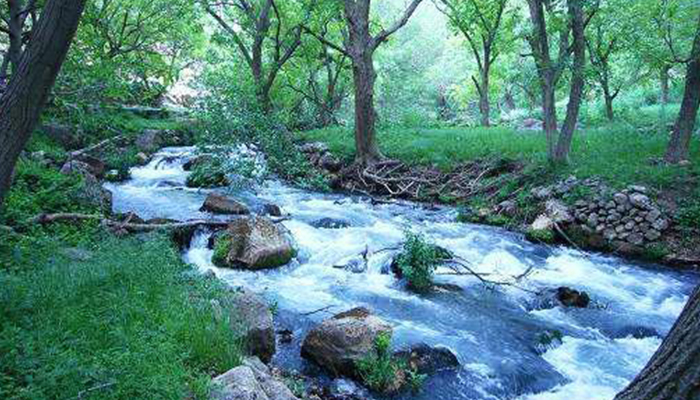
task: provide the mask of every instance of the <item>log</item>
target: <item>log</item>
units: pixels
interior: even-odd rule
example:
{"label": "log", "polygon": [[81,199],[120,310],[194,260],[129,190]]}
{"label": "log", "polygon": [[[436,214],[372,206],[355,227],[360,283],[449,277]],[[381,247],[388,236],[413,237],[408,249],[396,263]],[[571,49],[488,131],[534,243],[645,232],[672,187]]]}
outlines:
{"label": "log", "polygon": [[111,143],[125,138],[125,135],[119,135],[114,137],[104,140],[94,145],[92,145],[83,149],[74,151],[70,153],[70,159],[75,159],[93,151],[100,149],[105,146]]}

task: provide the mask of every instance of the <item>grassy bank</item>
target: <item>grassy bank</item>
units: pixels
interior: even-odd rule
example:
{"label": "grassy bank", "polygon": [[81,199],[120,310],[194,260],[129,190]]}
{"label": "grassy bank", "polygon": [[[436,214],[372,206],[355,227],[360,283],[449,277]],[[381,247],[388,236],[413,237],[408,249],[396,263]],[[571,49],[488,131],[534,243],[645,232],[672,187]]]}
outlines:
{"label": "grassy bank", "polygon": [[[557,176],[575,175],[580,178],[601,177],[613,185],[621,187],[630,184],[643,184],[660,189],[673,187],[677,182],[686,180],[700,173],[700,146],[695,140],[691,151],[693,166],[688,169],[655,164],[662,157],[668,140],[665,134],[650,132],[622,123],[592,127],[575,133],[570,165],[554,171]],[[546,141],[543,133],[539,131],[521,131],[503,127],[481,128],[450,127],[446,128],[391,128],[379,130],[378,137],[380,149],[387,156],[412,164],[431,164],[447,170],[460,163],[482,158],[505,158],[524,161],[532,166],[546,166]],[[301,133],[302,140],[326,142],[333,152],[348,160],[352,159],[354,152],[354,141],[351,128],[334,127]]]}
{"label": "grassy bank", "polygon": [[0,399],[96,398],[110,399],[159,398],[163,399],[206,398],[209,378],[238,364],[241,353],[237,336],[225,320],[215,318],[209,300],[218,296],[223,289],[212,280],[203,280],[181,261],[179,255],[167,238],[155,235],[120,240],[95,230],[96,237],[85,239],[80,247],[70,247],[46,233],[3,240],[3,267],[0,274]]}

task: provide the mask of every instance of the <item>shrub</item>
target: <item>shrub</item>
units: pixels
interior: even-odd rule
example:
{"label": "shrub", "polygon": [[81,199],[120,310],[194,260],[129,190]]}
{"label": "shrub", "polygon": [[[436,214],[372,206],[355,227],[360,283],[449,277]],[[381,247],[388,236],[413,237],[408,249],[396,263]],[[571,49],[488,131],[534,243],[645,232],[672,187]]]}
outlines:
{"label": "shrub", "polygon": [[215,241],[214,250],[213,254],[212,259],[213,264],[219,266],[226,266],[226,260],[230,251],[231,245],[231,237],[227,234],[223,234]]}
{"label": "shrub", "polygon": [[374,353],[359,361],[357,366],[362,380],[366,386],[375,391],[380,392],[386,392],[396,383],[397,375],[402,368],[393,357],[390,351],[391,338],[391,334],[385,332],[378,335],[375,342]]}
{"label": "shrub", "polygon": [[426,292],[433,286],[433,275],[435,270],[441,261],[451,258],[451,255],[445,250],[426,241],[423,236],[411,232],[407,232],[401,253],[396,257],[395,262],[402,276],[406,278],[409,289],[419,292]]}
{"label": "shrub", "polygon": [[532,229],[528,229],[526,232],[526,238],[533,242],[537,242],[550,244],[555,242],[555,236],[553,231],[549,229],[542,229],[538,230]]}

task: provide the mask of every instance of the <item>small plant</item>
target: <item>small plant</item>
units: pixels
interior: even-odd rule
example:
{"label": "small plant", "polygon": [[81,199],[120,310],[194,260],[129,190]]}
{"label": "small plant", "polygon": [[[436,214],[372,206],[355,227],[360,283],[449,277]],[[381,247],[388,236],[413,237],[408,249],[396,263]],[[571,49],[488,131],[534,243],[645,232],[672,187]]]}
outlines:
{"label": "small plant", "polygon": [[223,234],[215,241],[213,254],[212,259],[213,264],[219,266],[226,266],[227,262],[227,258],[230,251],[231,245],[231,237],[227,234]]}
{"label": "small plant", "polygon": [[396,257],[395,262],[401,275],[407,279],[409,289],[420,293],[428,291],[433,286],[433,275],[435,270],[441,261],[451,258],[451,254],[445,250],[438,247],[426,241],[424,237],[418,234],[407,232],[401,253]]}
{"label": "small plant", "polygon": [[700,200],[695,200],[685,204],[679,211],[677,217],[678,224],[682,227],[686,228],[695,229],[700,229]]}
{"label": "small plant", "polygon": [[428,375],[424,374],[418,373],[418,371],[412,369],[408,369],[406,377],[407,379],[407,384],[411,391],[416,392],[420,391]]}
{"label": "small plant", "polygon": [[306,390],[306,386],[303,379],[296,376],[289,376],[284,379],[285,384],[290,390],[294,396],[302,399],[305,398]]}
{"label": "small plant", "polygon": [[375,391],[380,392],[389,392],[395,384],[400,370],[398,363],[394,360],[390,351],[391,337],[391,333],[382,332],[377,337],[375,341],[375,353],[359,361],[357,366],[362,380],[366,386]]}

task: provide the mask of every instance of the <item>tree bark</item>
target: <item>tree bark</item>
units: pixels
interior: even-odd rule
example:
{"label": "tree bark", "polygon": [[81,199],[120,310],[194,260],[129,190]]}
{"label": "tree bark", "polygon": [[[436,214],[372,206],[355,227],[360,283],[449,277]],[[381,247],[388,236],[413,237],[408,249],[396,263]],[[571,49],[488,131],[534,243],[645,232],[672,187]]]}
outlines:
{"label": "tree bark", "polygon": [[694,129],[700,103],[700,20],[699,18],[692,51],[691,61],[687,65],[686,81],[683,98],[680,111],[673,129],[671,137],[665,156],[666,162],[675,163],[688,159],[689,153],[690,143]]}
{"label": "tree bark", "polygon": [[86,0],[48,0],[36,27],[32,30],[32,39],[27,49],[22,55],[17,68],[0,100],[0,207],[11,184],[11,178],[17,158],[28,140],[37,122],[75,34]]}
{"label": "tree bark", "polygon": [[609,90],[605,90],[604,93],[605,108],[605,112],[606,116],[609,121],[613,121],[614,119],[614,110],[613,105],[614,97],[610,94]]}
{"label": "tree bark", "polygon": [[667,106],[669,99],[669,76],[670,66],[663,66],[660,70],[660,101],[663,106]]}
{"label": "tree bark", "polygon": [[490,81],[489,77],[490,69],[490,65],[486,64],[481,74],[480,97],[479,106],[481,118],[481,125],[485,127],[490,127],[490,97],[489,99]]}
{"label": "tree bark", "polygon": [[700,286],[695,289],[685,308],[669,334],[642,372],[633,380],[629,386],[616,396],[614,400],[695,400],[700,399]]}
{"label": "tree bark", "polygon": [[584,18],[583,13],[582,0],[568,0],[567,2],[573,36],[573,43],[574,63],[572,71],[572,79],[566,116],[560,132],[555,154],[553,160],[555,162],[568,162],[572,142],[578,119],[585,81],[584,75],[585,61],[586,63],[585,51]]}

